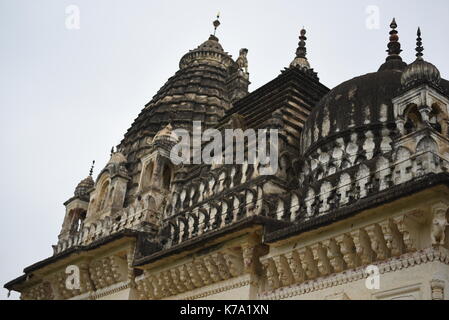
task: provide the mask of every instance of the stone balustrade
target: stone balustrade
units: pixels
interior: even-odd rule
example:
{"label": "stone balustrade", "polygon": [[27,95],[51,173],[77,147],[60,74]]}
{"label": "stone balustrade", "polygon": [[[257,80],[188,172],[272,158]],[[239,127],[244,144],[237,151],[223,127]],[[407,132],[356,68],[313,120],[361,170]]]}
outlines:
{"label": "stone balustrade", "polygon": [[277,216],[284,219],[299,222],[307,221],[344,207],[354,204],[358,201],[404,183],[420,179],[430,174],[437,174],[449,171],[449,161],[433,151],[418,151],[414,154],[404,148],[400,148],[396,153],[388,157],[382,155],[371,160],[336,173],[309,186],[304,192],[303,200],[295,194],[278,204]]}
{"label": "stone balustrade", "polygon": [[323,279],[329,276],[356,269],[381,262],[397,258],[406,254],[410,254],[431,247],[448,246],[448,240],[441,241],[438,235],[444,238],[445,231],[448,224],[446,215],[449,207],[448,203],[442,202],[433,205],[430,209],[431,217],[426,217],[424,212],[412,212],[400,214],[365,226],[353,228],[345,233],[336,235],[312,244],[290,248],[262,257],[261,262],[263,266],[266,283],[265,292],[293,285],[299,285],[319,278]]}
{"label": "stone balustrade", "polygon": [[96,221],[87,226],[85,226],[77,233],[64,240],[60,240],[56,246],[54,246],[54,254],[60,253],[68,249],[76,246],[87,245],[90,243],[103,237],[109,236],[123,229],[135,229],[139,226],[141,222],[148,220],[148,217],[151,213],[149,209],[143,208],[135,208],[132,207],[124,209],[115,215],[115,220],[109,216]]}
{"label": "stone balustrade", "polygon": [[253,255],[252,247],[242,246],[234,248],[229,248],[216,251],[210,254],[195,258],[185,263],[162,270],[154,272],[146,270],[143,275],[136,278],[136,283],[139,294],[139,299],[162,299],[171,297],[199,288],[240,276],[246,271],[248,271],[249,265],[252,263]]}
{"label": "stone balustrade", "polygon": [[172,246],[195,237],[200,236],[207,232],[217,231],[242,219],[248,217],[262,214],[263,200],[263,187],[255,185],[250,188],[243,188],[241,191],[224,195],[223,198],[207,202],[184,211],[169,218],[164,221],[164,225],[168,227],[170,231],[168,239],[168,246]]}

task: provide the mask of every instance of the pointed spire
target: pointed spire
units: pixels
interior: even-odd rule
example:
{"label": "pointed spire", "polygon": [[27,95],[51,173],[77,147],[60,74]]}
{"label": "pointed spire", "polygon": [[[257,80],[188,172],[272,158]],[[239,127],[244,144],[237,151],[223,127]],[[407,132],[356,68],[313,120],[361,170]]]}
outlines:
{"label": "pointed spire", "polygon": [[299,36],[300,42],[298,43],[298,47],[296,52],[296,56],[299,58],[306,58],[307,52],[306,43],[307,37],[304,35],[306,35],[306,31],[303,27],[300,32],[300,38]]}
{"label": "pointed spire", "polygon": [[401,78],[401,82],[403,89],[409,89],[413,87],[424,83],[431,84],[437,87],[439,86],[441,81],[441,77],[440,72],[436,66],[431,63],[424,60],[423,55],[424,48],[422,45],[421,31],[419,27],[417,30],[416,55],[416,60],[412,63],[403,71]]}
{"label": "pointed spire", "polygon": [[399,70],[401,71],[405,69],[407,65],[406,63],[402,61],[400,54],[402,52],[397,29],[397,23],[394,17],[390,25],[391,31],[388,33],[390,34],[387,53],[388,51],[388,55],[385,62],[381,65],[378,71],[395,70]]}
{"label": "pointed spire", "polygon": [[306,35],[306,31],[303,27],[300,31],[300,33],[298,47],[296,51],[296,57],[292,63],[291,62],[290,67],[298,67],[304,69],[310,69],[310,65],[308,61],[306,56],[307,54],[306,42],[307,38]]}
{"label": "pointed spire", "polygon": [[217,35],[216,34],[217,29],[220,25],[221,24],[219,20],[220,16],[220,12],[218,12],[217,15],[216,19],[217,18],[214,22],[213,20],[214,31],[213,36]]}
{"label": "pointed spire", "polygon": [[420,27],[418,27],[417,34],[417,39],[416,46],[417,46],[415,50],[416,50],[417,53],[416,54],[417,60],[423,60],[423,56],[424,46],[423,48],[422,43],[421,32]]}
{"label": "pointed spire", "polygon": [[90,169],[89,176],[92,177],[95,164],[95,160],[93,160],[92,165]]}
{"label": "pointed spire", "polygon": [[390,25],[391,31],[388,33],[390,34],[388,46],[388,51],[387,49],[388,54],[387,61],[390,60],[396,59],[397,60],[402,60],[401,56],[400,58],[400,53],[402,52],[401,47],[401,43],[400,45],[399,38],[397,28],[397,24],[395,19],[394,17]]}

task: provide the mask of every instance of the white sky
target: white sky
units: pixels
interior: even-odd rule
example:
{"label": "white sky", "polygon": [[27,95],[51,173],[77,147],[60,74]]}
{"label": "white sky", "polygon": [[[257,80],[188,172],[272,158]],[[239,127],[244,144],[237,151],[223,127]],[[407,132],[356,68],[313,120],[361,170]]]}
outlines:
{"label": "white sky", "polygon": [[[404,59],[408,62],[413,60],[417,25],[422,28],[426,59],[434,63],[445,77],[449,71],[447,34],[449,25],[447,0],[418,1],[412,0],[379,1],[347,0],[281,1],[153,0],[0,0],[0,145],[1,149],[0,166],[3,170],[0,188],[0,251],[0,285],[21,275],[23,268],[50,256],[52,252],[51,245],[56,243],[64,215],[63,202],[70,198],[78,182],[88,175],[91,160],[97,160],[96,174],[106,164],[111,147],[118,144],[138,113],[170,76],[176,73],[181,56],[206,40],[213,29],[211,24],[217,12],[221,12],[221,25],[217,34],[225,50],[237,58],[240,47],[248,48],[249,69],[254,90],[277,76],[294,58],[300,27],[305,26],[308,32],[307,48],[309,60],[326,86],[332,87],[355,76],[377,70],[386,57],[389,23],[394,15],[397,19]],[[73,4],[80,8],[80,30],[66,29],[66,7]],[[367,8],[370,4],[379,7],[379,29],[366,28]],[[0,299],[6,299],[6,290],[1,289]]]}

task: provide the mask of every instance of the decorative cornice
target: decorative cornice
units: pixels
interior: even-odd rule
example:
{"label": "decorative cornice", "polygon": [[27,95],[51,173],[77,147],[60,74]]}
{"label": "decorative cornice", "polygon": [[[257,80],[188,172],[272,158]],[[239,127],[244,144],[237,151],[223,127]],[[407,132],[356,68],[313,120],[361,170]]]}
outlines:
{"label": "decorative cornice", "polygon": [[203,292],[198,293],[192,292],[172,297],[169,299],[188,300],[194,300],[203,298],[230,290],[239,288],[251,285],[258,285],[254,280],[250,278],[250,275],[246,274],[244,275],[230,280],[226,280],[216,284],[209,286],[211,287],[215,287],[217,288],[202,291],[202,289],[194,290]]}
{"label": "decorative cornice", "polygon": [[407,182],[393,187],[363,199],[359,200],[354,204],[349,206],[338,209],[323,216],[318,217],[302,223],[296,224],[284,229],[279,229],[271,233],[268,233],[264,238],[266,243],[273,243],[290,237],[294,235],[298,235],[307,231],[328,225],[333,222],[352,216],[361,212],[388,202],[393,201],[420,191],[440,184],[449,185],[449,173],[440,173],[438,174],[430,174],[420,179]]}
{"label": "decorative cornice", "polygon": [[[344,272],[306,282],[299,285],[293,285],[274,290],[264,293],[258,295],[259,299],[266,300],[279,300],[286,299],[330,288],[365,279],[369,276],[365,271],[364,267],[345,271]],[[449,251],[441,246],[436,248],[429,248],[412,253],[405,254],[397,258],[393,258],[379,263],[373,263],[373,265],[378,266],[380,274],[384,274],[413,267],[419,265],[437,261],[449,265]]]}
{"label": "decorative cornice", "polygon": [[126,281],[120,282],[105,288],[104,288],[92,293],[91,298],[93,299],[97,299],[113,294],[126,289],[130,288],[130,281],[128,280]]}

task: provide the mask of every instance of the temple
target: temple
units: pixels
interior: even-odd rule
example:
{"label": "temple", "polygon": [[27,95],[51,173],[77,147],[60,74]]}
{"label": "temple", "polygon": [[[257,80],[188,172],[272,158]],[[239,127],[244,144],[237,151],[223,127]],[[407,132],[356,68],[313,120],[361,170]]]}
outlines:
{"label": "temple", "polygon": [[[402,299],[449,300],[449,82],[441,78],[438,68],[425,60],[421,29],[417,34],[416,60],[408,64],[402,60],[397,23],[392,20],[386,61],[372,66],[375,71],[344,82],[331,90],[322,83],[307,58],[306,31],[300,30],[298,49],[279,76],[253,92],[249,92],[248,49],[242,48],[237,59],[225,52],[215,33],[181,58],[178,70],[143,109],[117,146],[112,150],[110,159],[95,178],[92,172],[77,185],[73,196],[65,204],[66,211],[53,256],[25,268],[22,276],[4,285],[6,289],[20,292],[23,300],[96,299],[183,299],[274,299],[383,300]],[[271,175],[261,174],[264,163],[247,161],[240,164],[172,163],[171,150],[178,142],[177,129],[193,132],[193,122],[200,122],[203,130],[252,129],[278,133],[278,167]],[[218,18],[214,23],[215,29],[220,25]],[[223,151],[232,146],[224,144]]]}

